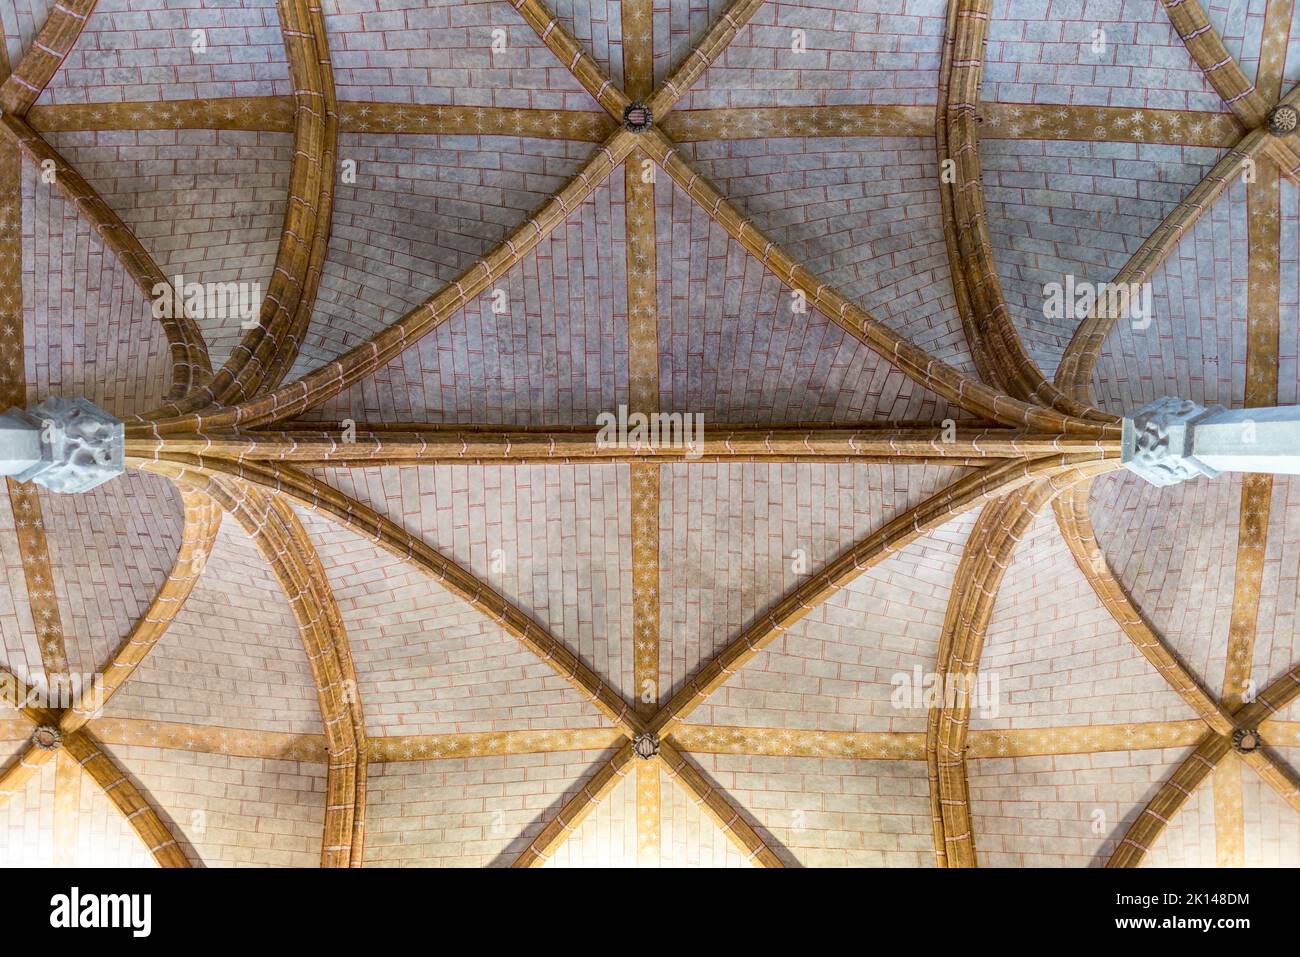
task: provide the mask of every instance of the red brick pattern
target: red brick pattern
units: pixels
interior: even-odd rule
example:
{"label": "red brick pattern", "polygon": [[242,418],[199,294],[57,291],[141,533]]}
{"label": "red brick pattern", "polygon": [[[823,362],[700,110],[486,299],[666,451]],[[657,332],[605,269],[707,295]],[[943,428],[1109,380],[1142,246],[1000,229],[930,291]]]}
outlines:
{"label": "red brick pattern", "polygon": [[829,731],[878,731],[925,732],[926,709],[893,706],[894,676],[904,672],[911,681],[916,666],[925,674],[933,671],[950,587],[966,537],[974,520],[972,513],[917,541],[862,575],[775,640],[690,715],[691,724],[794,728]]}
{"label": "red brick pattern", "polygon": [[772,421],[894,419],[943,419],[947,405],[809,306],[804,314],[796,313],[791,289],[774,277],[680,188],[666,181],[657,194],[660,374],[660,409],[704,414],[706,421],[754,422]]}
{"label": "red brick pattern", "polygon": [[[1245,866],[1250,867],[1275,867],[1294,868],[1300,866],[1300,815],[1257,775],[1245,772],[1242,777],[1242,797],[1244,822]],[[1284,756],[1292,759],[1290,763],[1294,774],[1296,749],[1284,749]]]}
{"label": "red brick pattern", "polygon": [[[547,866],[560,868],[581,867],[637,867],[637,846],[636,774],[627,774],[555,852]],[[725,841],[725,835],[718,834]]]}
{"label": "red brick pattern", "polygon": [[[50,761],[28,781],[24,791],[14,795],[0,806],[0,865],[7,867],[54,867],[55,848],[54,835],[54,800],[55,762]],[[3,753],[9,758],[5,766],[17,758],[17,748],[6,747]]]}
{"label": "red brick pattern", "polygon": [[[359,0],[346,3],[326,3],[324,11],[339,100],[347,100],[557,109],[597,110],[597,104],[505,0],[473,0],[467,3],[444,0]],[[493,30],[505,30],[505,49],[492,51]]]}
{"label": "red brick pattern", "polygon": [[1249,81],[1255,81],[1258,69],[1262,35],[1269,0],[1204,0],[1201,5],[1207,18],[1219,34],[1227,51],[1239,65]]}
{"label": "red brick pattern", "polygon": [[[448,136],[345,134],[340,136],[339,160],[355,162],[356,183],[337,183],[331,240],[312,327],[296,368],[299,373],[314,368],[364,340],[431,295],[503,239],[579,168],[592,149],[589,144],[498,136]],[[495,327],[508,318],[491,316]],[[464,326],[457,318],[449,326]]]}
{"label": "red brick pattern", "polygon": [[225,518],[206,569],[166,635],[106,706],[105,716],[304,734],[322,734],[319,705],[294,616],[282,589],[258,551],[233,519]]}
{"label": "red brick pattern", "polygon": [[[1216,687],[1224,674],[1235,568],[1241,480],[1227,473],[1214,481],[1201,479],[1161,490],[1126,472],[1116,472],[1096,480],[1090,502],[1094,528],[1107,563],[1152,625],[1205,687]],[[1145,548],[1133,549],[1133,541],[1145,542]]]}
{"label": "red brick pattern", "polygon": [[556,469],[544,466],[496,467],[455,466],[330,470],[325,480],[371,506],[492,585],[541,624],[610,683],[629,697],[633,683],[630,523],[631,507],[627,465],[601,465]]}
{"label": "red brick pattern", "polygon": [[33,39],[44,23],[55,0],[11,0],[0,9],[0,30],[3,34],[8,60],[11,65],[18,63],[22,55],[30,46]]}
{"label": "red brick pattern", "polygon": [[144,412],[162,401],[169,378],[169,350],[161,325],[152,318],[150,304],[112,253],[105,248],[74,204],[68,202],[55,184],[42,182],[40,170],[24,159],[23,200],[23,334],[26,382],[31,400],[51,395],[83,395],[117,415]]}
{"label": "red brick pattern", "polygon": [[[1128,0],[1122,7],[1106,0],[995,0],[992,7],[982,95],[985,99],[1012,102],[1122,106],[1219,111],[1223,104],[1185,48],[1158,0]],[[1104,52],[1093,53],[1094,29],[1106,30]]]}
{"label": "red brick pattern", "polygon": [[[205,0],[201,6],[179,8],[162,0],[100,0],[67,59],[39,99],[39,104],[142,101],[292,94],[275,0]],[[206,51],[195,52],[192,30],[206,30]]]}
{"label": "red brick pattern", "polygon": [[[27,584],[14,525],[14,518],[9,495],[0,496],[0,602],[0,646],[4,654],[4,666],[27,682],[43,673],[43,660],[33,619]],[[0,749],[0,755],[8,752]]]}
{"label": "red brick pattern", "polygon": [[[1278,403],[1286,405],[1300,404],[1300,190],[1286,178],[1279,178],[1280,238],[1278,250],[1280,271],[1279,295],[1280,307],[1278,330],[1279,350]],[[1300,35],[1300,25],[1291,36]],[[1296,13],[1300,17],[1300,5]]]}
{"label": "red brick pattern", "polygon": [[600,713],[562,678],[498,626],[429,578],[361,537],[305,510],[299,510],[328,576],[342,614],[358,676],[358,689],[369,736],[554,729],[607,726]]}
{"label": "red brick pattern", "polygon": [[1255,635],[1252,677],[1258,690],[1262,690],[1300,661],[1300,525],[1300,478],[1279,475],[1274,477],[1263,573],[1261,579],[1258,624]]}
{"label": "red brick pattern", "polygon": [[980,672],[998,678],[997,715],[986,715],[978,708],[971,716],[972,729],[1034,728],[1104,724],[1180,721],[1197,715],[1140,653],[1097,597],[1061,536],[1053,513],[1048,509],[1036,521],[1020,544],[1002,582],[985,639]]}
{"label": "red brick pattern", "polygon": [[197,858],[210,867],[254,866],[319,867],[325,802],[325,765],[128,746],[114,746],[114,754],[169,815],[183,850],[192,861]]}
{"label": "red brick pattern", "polygon": [[[1077,282],[1108,283],[1174,207],[1219,159],[1222,150],[1135,143],[1094,143],[1045,140],[988,139],[982,143],[981,150],[990,235],[1005,296],[1018,329],[1031,354],[1050,379],[1079,321],[1075,317],[1047,318],[1044,313],[1044,285],[1065,282],[1068,274]],[[1181,303],[1169,301],[1177,289],[1167,272],[1152,291],[1165,330],[1172,321],[1182,329],[1187,314]],[[1189,354],[1168,355],[1174,347],[1167,334],[1147,347],[1158,349],[1158,369]],[[1113,334],[1110,341],[1136,339],[1135,348],[1147,344],[1149,337],[1131,329]],[[1133,364],[1124,369],[1119,383],[1132,389],[1137,368]],[[1194,276],[1187,278],[1186,295],[1197,295]],[[1025,133],[1013,117],[1010,132]],[[1206,332],[1216,312],[1207,312]],[[1222,335],[1228,334],[1225,314]]]}
{"label": "red brick pattern", "polygon": [[930,867],[934,861],[926,768],[922,762],[887,762],[738,755],[697,755],[702,770],[741,806],[742,812],[759,833],[776,839],[775,849],[787,865],[816,867]]}
{"label": "red brick pattern", "polygon": [[[935,102],[945,21],[944,0],[798,0],[766,3],[679,105],[683,109],[761,106],[867,104],[931,104]],[[716,1],[709,3],[670,4],[668,10],[656,12],[656,36],[662,35],[666,18],[673,67],[727,5]],[[793,30],[804,30],[804,50],[795,52]],[[656,60],[656,78],[661,81],[669,69],[668,62]]]}
{"label": "red brick pattern", "polygon": [[[1164,829],[1144,859],[1142,866],[1151,868],[1184,867],[1216,867],[1216,836],[1212,777],[1205,781],[1187,800],[1179,812]],[[1243,785],[1256,775],[1248,770],[1242,773]]]}
{"label": "red brick pattern", "polygon": [[[1166,749],[1092,754],[974,760],[969,765],[969,786],[980,865],[987,867],[1078,867],[1103,865],[1131,823],[1179,761],[1185,758],[1191,749]],[[1207,790],[1201,802],[1210,804]]]}
{"label": "red brick pattern", "polygon": [[[897,514],[954,480],[961,472],[953,468],[794,464],[668,465],[661,472],[660,592],[661,596],[661,672],[671,685],[663,691],[670,693],[728,643],[757,616],[855,542]],[[827,616],[834,623],[849,624],[854,614],[841,609]],[[795,572],[796,560],[806,564],[802,572]]]}
{"label": "red brick pattern", "polygon": [[[311,414],[325,418],[514,424],[593,424],[596,415],[627,401],[627,335],[622,178],[614,176],[493,288],[504,291],[506,313],[494,313],[492,289],[379,371]],[[330,324],[342,311],[351,314],[340,338],[335,334],[308,337],[315,355],[329,356],[394,320],[440,288],[479,255],[492,247],[590,152],[589,145],[537,140],[499,141],[508,152],[495,152],[499,138],[443,138],[438,152],[420,154],[423,160],[481,164],[492,169],[480,172],[447,166],[446,199],[415,199],[414,208],[431,212],[411,219],[410,196],[369,192],[367,208],[339,198],[346,225],[335,232],[316,321]],[[411,183],[420,194],[431,190],[428,183]],[[414,180],[423,173],[414,165],[406,174]]]}
{"label": "red brick pattern", "polygon": [[87,775],[82,774],[79,790],[80,802],[75,814],[76,830],[75,845],[71,850],[71,866],[90,867],[152,868],[158,866],[157,861],[109,798]]}
{"label": "red brick pattern", "polygon": [[1131,322],[1117,322],[1103,344],[1094,375],[1094,398],[1103,410],[1121,414],[1164,395],[1176,395],[1205,404],[1217,403],[1235,409],[1243,404],[1245,379],[1247,254],[1246,187],[1239,181],[1205,214],[1153,276],[1154,320],[1144,329],[1136,329]]}
{"label": "red brick pattern", "polygon": [[[969,371],[973,368],[956,309],[942,229],[934,140],[927,137],[767,138],[692,143],[684,147],[695,166],[775,240],[812,271],[935,356]],[[665,203],[669,192],[661,189]]]}
{"label": "red brick pattern", "polygon": [[[50,135],[51,144],[92,184],[135,234],[169,279],[181,273],[187,282],[260,282],[263,295],[267,293],[284,218],[292,154],[291,134],[195,130],[65,132]],[[223,362],[243,334],[238,316],[197,319],[215,365]],[[145,309],[149,334],[162,338],[159,325]]]}
{"label": "red brick pattern", "polygon": [[578,790],[606,754],[585,751],[371,765],[368,780],[366,866],[508,866],[540,830],[544,820]]}
{"label": "red brick pattern", "polygon": [[178,495],[167,479],[133,471],[82,495],[62,495],[39,490],[49,548],[54,589],[65,634],[69,666],[73,672],[88,673],[100,670],[148,607],[171,570],[182,538],[183,508]]}
{"label": "red brick pattern", "polygon": [[702,812],[691,794],[673,782],[666,773],[660,773],[661,813],[661,867],[688,867],[743,868],[751,866],[721,828],[706,814]]}

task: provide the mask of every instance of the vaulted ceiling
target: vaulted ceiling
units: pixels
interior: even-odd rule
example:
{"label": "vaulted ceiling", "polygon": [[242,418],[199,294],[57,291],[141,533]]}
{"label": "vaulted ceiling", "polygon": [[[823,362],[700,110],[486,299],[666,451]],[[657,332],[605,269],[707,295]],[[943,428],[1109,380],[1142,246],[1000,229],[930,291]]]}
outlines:
{"label": "vaulted ceiling", "polygon": [[[210,0],[173,10],[163,0],[0,0],[0,408],[82,394],[126,422],[126,474],[81,496],[9,482],[0,502],[0,679],[17,692],[101,674],[106,697],[0,710],[0,861],[10,865],[1145,866],[1300,864],[1300,483],[1286,476],[1228,475],[1157,489],[1119,465],[1119,416],[1167,394],[1232,408],[1300,403],[1300,134],[1269,129],[1277,110],[1300,103],[1300,14],[1293,0],[625,0]],[[1043,309],[1045,285],[1065,281],[1150,284],[1151,316],[1058,318]],[[250,283],[264,293],[257,319],[153,315],[156,283]],[[596,417],[618,409],[703,415],[702,449],[602,444]],[[990,701],[899,699],[903,679],[980,676]],[[642,104],[652,122],[637,131],[624,112]],[[1240,730],[1258,732],[1263,748],[1233,747]]]}

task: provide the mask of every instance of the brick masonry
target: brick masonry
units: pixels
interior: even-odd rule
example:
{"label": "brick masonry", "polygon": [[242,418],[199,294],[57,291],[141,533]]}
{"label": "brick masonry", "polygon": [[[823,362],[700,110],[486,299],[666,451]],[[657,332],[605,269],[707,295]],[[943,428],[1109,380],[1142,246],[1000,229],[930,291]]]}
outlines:
{"label": "brick masonry", "polygon": [[[292,94],[275,0],[206,0],[200,5],[178,7],[159,0],[101,0],[65,62],[37,102],[42,104],[140,101]],[[196,51],[193,30],[205,30],[206,50]]]}

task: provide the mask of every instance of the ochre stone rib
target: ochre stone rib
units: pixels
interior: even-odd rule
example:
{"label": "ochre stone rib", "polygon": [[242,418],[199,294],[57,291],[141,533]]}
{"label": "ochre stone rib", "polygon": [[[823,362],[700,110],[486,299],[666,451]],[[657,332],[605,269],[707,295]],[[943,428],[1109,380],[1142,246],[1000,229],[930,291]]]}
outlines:
{"label": "ochre stone rib", "polygon": [[1254,128],[1262,125],[1269,105],[1226,50],[1219,35],[1205,14],[1198,0],[1161,0],[1161,4],[1183,43],[1214,89],[1246,126]]}
{"label": "ochre stone rib", "polygon": [[777,277],[791,288],[803,291],[808,303],[900,369],[917,383],[971,413],[1007,425],[1056,432],[1060,431],[1107,438],[1118,434],[1118,420],[1113,417],[1096,421],[1078,418],[1006,396],[932,356],[892,330],[834,289],[830,284],[821,281],[763,233],[753,223],[689,165],[663,133],[653,129],[639,135],[638,142],[706,212]]}
{"label": "ochre stone rib", "polygon": [[1230,750],[1227,738],[1208,731],[1195,751],[1183,761],[1133,822],[1109,859],[1106,867],[1137,867],[1156,840],[1193,792]]}
{"label": "ochre stone rib", "polygon": [[[376,462],[446,464],[490,461],[528,463],[580,461],[618,461],[671,462],[698,457],[684,445],[616,444],[601,441],[599,428],[583,427],[509,431],[409,426],[391,430],[356,424],[355,441],[344,442],[342,429],[191,434],[173,433],[157,437],[132,434],[126,442],[126,455],[133,459],[150,459],[172,454],[215,456],[238,462],[268,461],[372,465]],[[1046,434],[1010,429],[956,429],[946,435],[942,423],[929,428],[898,428],[885,424],[878,428],[738,427],[705,425],[697,451],[700,460],[767,461],[776,459],[893,460],[904,457],[935,461],[1033,458],[1057,453],[1119,452],[1118,437],[1099,438],[1067,433]]]}
{"label": "ochre stone rib", "polygon": [[1044,481],[1025,485],[986,507],[969,538],[953,582],[940,642],[936,672],[944,687],[949,680],[958,679],[954,705],[931,710],[928,720],[927,745],[936,854],[940,866],[975,867],[976,857],[965,762],[966,743],[971,705],[964,681],[977,676],[985,636],[1001,582],[1018,545],[1037,515],[1065,487]]}
{"label": "ochre stone rib", "polygon": [[626,93],[610,80],[595,60],[559,21],[553,12],[540,0],[508,0],[560,62],[578,81],[597,103],[621,123],[624,110],[631,101]]}
{"label": "ochre stone rib", "polygon": [[[79,173],[22,118],[7,113],[0,117],[0,130],[16,142],[24,154],[38,167],[47,161],[53,164],[56,183],[95,231],[99,239],[118,259],[149,302],[154,301],[153,287],[170,282],[130,229]],[[203,339],[194,320],[178,309],[180,316],[159,318],[170,347],[172,378],[169,395],[176,396],[206,383],[211,375],[211,365]]]}
{"label": "ochre stone rib", "polygon": [[629,771],[629,765],[634,759],[631,741],[625,741],[610,759],[602,763],[598,769],[556,813],[515,860],[511,866],[518,868],[542,866],[586,817]]}
{"label": "ochre stone rib", "polygon": [[944,53],[943,98],[936,131],[939,165],[953,161],[954,182],[941,184],[949,260],[963,326],[982,377],[996,383],[1016,398],[1054,408],[1066,415],[1105,422],[1112,418],[1063,392],[1046,379],[1026,351],[1011,316],[997,272],[986,213],[980,156],[978,107],[991,0],[962,0],[950,5],[949,24]]}
{"label": "ochre stone rib", "polygon": [[[220,526],[221,511],[209,497],[182,489],[185,512],[181,545],[171,570],[146,611],[103,669],[103,705],[125,682],[162,637],[181,610],[197,582],[209,558]],[[84,726],[91,717],[88,701],[79,700],[61,714],[58,725],[65,734]]]}
{"label": "ochre stone rib", "polygon": [[715,20],[702,38],[688,53],[652,95],[648,104],[657,123],[667,115],[674,105],[722,54],[742,27],[749,21],[763,4],[764,0],[733,0],[730,6]]}
{"label": "ochre stone rib", "polygon": [[115,761],[99,747],[98,741],[86,730],[82,729],[64,736],[63,747],[104,792],[136,833],[160,866],[166,868],[186,868],[191,866],[176,837],[157,809]]}
{"label": "ochre stone rib", "polygon": [[226,410],[209,414],[186,414],[163,421],[128,423],[128,435],[141,436],[237,427],[252,428],[288,419],[325,401],[373,373],[470,302],[527,255],[607,177],[633,146],[633,134],[619,130],[604,144],[597,148],[587,163],[561,191],[495,249],[471,265],[436,294],[367,341],[337,359],[290,384]]}
{"label": "ochre stone rib", "polygon": [[718,825],[746,859],[759,867],[780,868],[785,866],[781,859],[718,789],[714,787],[686,756],[666,741],[661,741],[656,763],[662,766],[672,781],[683,787],[693,798],[695,803]]}
{"label": "ochre stone rib", "polygon": [[308,9],[306,0],[278,0],[277,5],[295,97],[294,152],[285,217],[273,272],[263,300],[258,325],[246,333],[222,369],[208,383],[181,400],[157,409],[147,417],[164,419],[239,402],[266,386],[275,386],[292,365],[311,317],[327,247],[332,209],[338,118],[324,21],[318,8]]}
{"label": "ochre stone rib", "polygon": [[216,476],[227,476],[285,497],[314,510],[370,540],[393,555],[435,577],[440,584],[478,610],[517,639],[577,689],[630,737],[645,727],[632,709],[619,695],[543,627],[477,577],[365,505],[313,477],[279,465],[236,464],[222,459],[177,456],[130,464],[180,480],[211,481]]}
{"label": "ochre stone rib", "polygon": [[231,479],[189,471],[179,476],[180,481],[212,498],[241,525],[263,556],[284,591],[295,617],[315,685],[328,751],[325,819],[321,863],[328,867],[361,866],[363,857],[367,750],[359,690],[342,619],[320,560],[298,518],[286,504],[255,487]]}
{"label": "ochre stone rib", "polygon": [[1135,605],[1108,565],[1093,530],[1088,510],[1089,485],[1079,485],[1064,493],[1053,502],[1058,525],[1080,569],[1103,605],[1139,651],[1194,711],[1218,734],[1230,734],[1234,727],[1230,714],[1206,691],[1161,638]]}
{"label": "ochre stone rib", "polygon": [[60,0],[53,4],[48,16],[26,53],[0,87],[0,108],[5,114],[24,117],[58,70],[75,44],[96,5],[97,0]]}
{"label": "ochre stone rib", "polygon": [[[1180,203],[1165,218],[1113,278],[1116,284],[1145,283],[1220,196],[1244,170],[1248,161],[1253,161],[1263,153],[1269,135],[1257,130],[1246,134],[1237,145],[1218,162]],[[1102,310],[1091,313],[1077,328],[1064,354],[1056,375],[1056,382],[1065,391],[1082,400],[1089,395],[1093,369],[1104,340],[1119,318],[1118,314],[1108,315]]]}
{"label": "ochre stone rib", "polygon": [[669,732],[736,671],[785,630],[854,579],[926,533],[941,527],[953,518],[993,498],[1008,494],[1026,484],[1041,481],[1050,488],[1063,488],[1083,477],[1118,468],[1117,458],[1083,455],[1050,457],[1030,462],[998,464],[964,477],[895,518],[841,554],[820,573],[807,580],[756,621],[686,682],[649,724],[661,736]]}

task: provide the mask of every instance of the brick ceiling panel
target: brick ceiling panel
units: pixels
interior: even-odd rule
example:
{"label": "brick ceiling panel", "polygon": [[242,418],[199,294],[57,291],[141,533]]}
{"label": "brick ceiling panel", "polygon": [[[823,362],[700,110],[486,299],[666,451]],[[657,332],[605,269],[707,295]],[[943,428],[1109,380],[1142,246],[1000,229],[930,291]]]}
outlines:
{"label": "brick ceiling panel", "polygon": [[1242,776],[1242,813],[1244,824],[1244,858],[1246,867],[1300,868],[1300,814],[1256,774],[1246,771]]}
{"label": "brick ceiling panel", "polygon": [[373,736],[450,734],[492,731],[545,730],[608,726],[602,715],[554,670],[478,610],[437,584],[434,579],[354,533],[300,508],[299,513],[312,538],[338,601],[356,668],[367,733]]}
{"label": "brick ceiling panel", "polygon": [[[944,0],[803,0],[765,3],[680,104],[682,109],[741,107],[816,106],[851,104],[927,105],[935,103],[947,7]],[[656,57],[656,80],[662,80],[728,5],[717,0],[674,0],[656,10],[656,45],[667,38],[671,52],[668,58]]]}
{"label": "brick ceiling panel", "polygon": [[1283,177],[1280,181],[1279,206],[1280,215],[1279,232],[1279,319],[1278,326],[1279,346],[1278,403],[1284,405],[1300,405],[1300,189]]}
{"label": "brick ceiling panel", "polygon": [[637,775],[633,773],[625,776],[557,849],[547,866],[559,868],[597,867],[602,868],[619,868],[636,867],[638,858],[637,813]]}
{"label": "brick ceiling panel", "polygon": [[1279,475],[1274,478],[1260,588],[1260,598],[1255,634],[1252,677],[1261,691],[1300,662],[1300,477]]}
{"label": "brick ceiling panel", "polygon": [[170,572],[181,544],[184,511],[178,494],[170,482],[158,476],[134,471],[80,495],[50,493],[42,489],[39,497],[48,544],[53,583],[70,669],[75,673],[94,673],[102,668],[146,611]]}
{"label": "brick ceiling panel", "polygon": [[[952,288],[941,220],[938,167],[932,137],[810,137],[733,140],[684,144],[699,170],[760,227],[817,275],[933,355],[968,371],[973,370]],[[680,213],[680,193],[670,197]],[[668,190],[660,189],[662,203],[669,202]]]}
{"label": "brick ceiling panel", "polygon": [[262,556],[234,519],[225,517],[204,572],[164,637],[105,707],[106,717],[214,726],[242,731],[270,731],[297,734],[322,734],[319,706],[308,662],[289,602]]}
{"label": "brick ceiling panel", "polygon": [[152,868],[158,865],[129,824],[101,789],[74,764],[70,769],[74,774],[68,784],[74,803],[74,828],[66,836],[59,833],[60,822],[56,821],[56,792],[61,771],[55,761],[48,761],[27,783],[25,787],[0,806],[0,866],[11,868],[70,866],[84,868]]}
{"label": "brick ceiling panel", "polygon": [[327,471],[325,480],[372,507],[491,585],[546,629],[617,690],[630,697],[633,689],[630,482],[626,465],[597,465],[558,469],[546,466],[479,467],[475,466],[394,467]]}
{"label": "brick ceiling panel", "polygon": [[[148,131],[97,131],[49,133],[50,142],[78,170],[131,229],[169,280],[182,275],[185,282],[235,282],[259,284],[259,300],[268,290],[285,215],[293,149],[292,135],[285,133],[175,129]],[[215,366],[219,366],[242,337],[241,318],[233,309],[229,316],[196,318]],[[146,305],[143,317],[149,332],[160,329]]]}
{"label": "brick ceiling panel", "polygon": [[326,765],[322,764],[134,746],[117,746],[112,751],[170,818],[172,831],[190,862],[209,867],[317,867],[320,863],[325,800]]}
{"label": "brick ceiling panel", "polygon": [[50,761],[30,778],[23,789],[0,805],[0,834],[4,834],[4,840],[0,842],[0,864],[6,868],[21,867],[53,867],[55,862],[54,816],[55,762]]}
{"label": "brick ceiling panel", "polygon": [[1263,33],[1269,0],[1205,0],[1201,5],[1207,18],[1219,34],[1227,51],[1240,66],[1248,80],[1254,81],[1257,77]]}
{"label": "brick ceiling panel", "polygon": [[82,395],[118,416],[147,411],[162,402],[170,376],[169,347],[161,325],[151,317],[151,304],[113,253],[101,243],[92,226],[54,184],[43,182],[40,168],[23,160],[23,329],[25,375],[30,397]]}
{"label": "brick ceiling panel", "polygon": [[[132,102],[253,96],[288,95],[292,92],[275,0],[206,0],[201,4],[179,8],[162,0],[100,0],[66,61],[37,102],[41,104]],[[203,30],[201,50],[194,30]]]}
{"label": "brick ceiling panel", "polygon": [[[1216,860],[1216,826],[1212,776],[1206,779],[1187,799],[1182,808],[1168,823],[1151,847],[1142,864],[1145,868],[1173,868],[1214,867]],[[1256,777],[1252,772],[1248,772],[1247,777]]]}
{"label": "brick ceiling panel", "polygon": [[828,867],[930,867],[934,862],[932,830],[926,766],[923,762],[887,761],[702,754],[696,756],[704,772],[732,797],[743,815],[771,844],[787,866]]}
{"label": "brick ceiling panel", "polygon": [[1198,716],[1136,648],[1098,598],[1061,535],[1051,509],[1040,515],[1018,547],[1003,579],[987,630],[979,671],[988,683],[988,711],[978,707],[971,715],[971,729],[1036,728],[1193,720]]}
{"label": "brick ceiling panel", "polygon": [[477,867],[510,865],[542,828],[544,822],[585,784],[590,776],[609,755],[594,750],[377,764],[370,766],[365,866]]}
{"label": "brick ceiling panel", "polygon": [[[385,367],[310,413],[317,418],[515,425],[592,424],[596,415],[627,401],[627,339],[622,175],[617,173],[494,286]],[[415,152],[410,159],[445,163],[445,182],[432,186],[424,180],[387,190],[340,195],[340,214],[347,226],[336,229],[306,354],[320,361],[360,342],[427,298],[502,239],[582,164],[591,147],[586,144],[491,137],[447,138],[432,152]],[[421,163],[406,172],[415,181],[431,171]],[[298,362],[299,371],[319,363],[305,358]],[[413,199],[406,190],[413,185],[421,195]],[[484,166],[467,172],[458,163]]]}
{"label": "brick ceiling panel", "polygon": [[1097,479],[1089,503],[1095,532],[1106,562],[1140,611],[1204,687],[1222,690],[1232,609],[1241,495],[1241,477],[1225,474],[1213,482],[1201,479],[1166,489],[1150,485],[1125,470]]}
{"label": "brick ceiling panel", "polygon": [[1151,277],[1153,312],[1151,322],[1116,321],[1100,350],[1093,381],[1093,397],[1101,409],[1121,415],[1162,396],[1173,395],[1203,403],[1239,408],[1244,402],[1248,273],[1247,199],[1245,185],[1236,182],[1198,222]]}
{"label": "brick ceiling panel", "polygon": [[1175,766],[1190,754],[1191,747],[1090,754],[981,759],[970,762],[969,787],[975,832],[979,837],[980,864],[986,867],[1094,867],[1103,865],[1123,837],[1127,829]]}
{"label": "brick ceiling panel", "polygon": [[[1158,0],[1074,0],[993,0],[982,93],[983,99],[1004,102],[1158,108],[1221,111],[1224,105],[1185,48]],[[1100,53],[1093,50],[1096,30],[1105,30],[1104,45]]]}
{"label": "brick ceiling panel", "polygon": [[[339,100],[565,110],[598,110],[595,102],[506,0],[390,0],[355,3],[335,1],[323,5]],[[581,8],[586,0],[575,0]]]}
{"label": "brick ceiling panel", "polygon": [[[79,794],[79,805],[76,815],[76,843],[72,851],[73,866],[100,868],[156,868],[158,864],[143,842],[106,794],[88,775],[78,772],[79,782],[74,786]],[[54,767],[55,761],[46,766]]]}
{"label": "brick ceiling panel", "polygon": [[797,314],[792,290],[769,272],[675,184],[657,189],[660,409],[703,414],[706,422],[858,421],[876,419],[938,421],[950,414],[949,406],[813,308]]}
{"label": "brick ceiling panel", "polygon": [[[1049,315],[1046,304],[1048,284],[1089,283],[1109,283],[1146,239],[1216,163],[1223,150],[1152,144],[1066,142],[1046,140],[992,139],[982,143],[983,179],[988,206],[989,230],[1002,287],[1015,324],[1033,358],[1050,380],[1080,318],[1074,315]],[[1166,323],[1183,321],[1185,306],[1158,297],[1173,293],[1155,286],[1152,296]]]}
{"label": "brick ceiling panel", "polygon": [[50,9],[54,6],[54,0],[11,0],[0,8],[0,28],[3,32],[4,41],[8,58],[11,64],[16,64],[24,53],[31,47],[31,42],[48,17]]}
{"label": "brick ceiling panel", "polygon": [[[43,666],[40,642],[33,618],[33,612],[21,554],[10,495],[6,486],[5,494],[0,495],[0,652],[3,666],[22,679],[29,681],[42,673]],[[0,754],[5,754],[4,749],[0,748]]]}
{"label": "brick ceiling panel", "polygon": [[912,681],[916,667],[925,675],[933,671],[949,593],[965,540],[975,519],[970,514],[914,542],[859,577],[792,626],[701,704],[688,718],[691,724],[859,732],[925,732],[927,713],[920,698],[900,704],[894,700],[897,675]]}
{"label": "brick ceiling panel", "polygon": [[[660,772],[661,809],[660,813],[661,829],[660,862],[662,867],[679,868],[746,868],[752,866],[718,825],[702,811],[694,796],[674,783],[666,773]],[[698,763],[710,757],[696,754],[691,757]]]}
{"label": "brick ceiling panel", "polygon": [[[660,669],[669,695],[762,613],[862,537],[957,478],[961,471],[952,468],[801,464],[726,464],[702,466],[674,465],[661,468],[660,595]],[[874,583],[814,621],[835,625],[851,622],[861,611],[863,598],[895,598],[901,603],[928,603],[933,577],[941,577],[960,526],[948,526],[933,535],[939,556],[907,556],[910,565],[926,567],[925,583],[909,583],[910,597],[891,584],[887,562],[869,575]],[[865,635],[846,640],[853,644],[878,635],[897,640],[911,626],[893,618],[867,626]],[[806,644],[799,645],[799,653],[830,652],[841,642],[815,637],[810,623]],[[753,699],[753,692],[737,691],[736,696]],[[745,681],[763,682],[757,675]]]}

